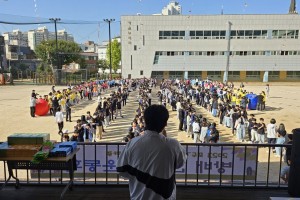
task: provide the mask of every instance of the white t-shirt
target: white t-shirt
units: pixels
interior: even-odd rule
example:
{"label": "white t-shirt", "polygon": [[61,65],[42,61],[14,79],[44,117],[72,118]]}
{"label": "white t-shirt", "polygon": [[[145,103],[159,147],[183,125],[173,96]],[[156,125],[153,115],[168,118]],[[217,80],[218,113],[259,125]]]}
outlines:
{"label": "white t-shirt", "polygon": [[130,198],[133,200],[142,199],[148,200],[149,199],[157,200],[170,199],[176,199],[175,169],[177,169],[183,166],[186,160],[186,154],[185,149],[181,146],[177,140],[166,137],[153,131],[146,130],[144,135],[135,138],[130,141],[120,155],[117,165],[117,170],[122,177],[129,179]]}
{"label": "white t-shirt", "polygon": [[55,117],[56,122],[58,123],[63,122],[63,119],[64,117],[62,112],[56,112]]}
{"label": "white t-shirt", "polygon": [[277,138],[276,132],[277,128],[276,124],[268,124],[267,127],[267,138]]}
{"label": "white t-shirt", "polygon": [[200,126],[198,122],[194,122],[193,125],[193,132],[196,133],[200,133]]}

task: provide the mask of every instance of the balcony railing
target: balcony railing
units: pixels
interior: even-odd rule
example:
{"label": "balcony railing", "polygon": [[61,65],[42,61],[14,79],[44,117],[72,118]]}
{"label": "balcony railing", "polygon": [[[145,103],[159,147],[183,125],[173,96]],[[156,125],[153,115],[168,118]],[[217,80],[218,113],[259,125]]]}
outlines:
{"label": "balcony railing", "polygon": [[[287,184],[282,182],[280,176],[281,169],[286,165],[284,161],[284,149],[290,145],[250,144],[206,144],[182,143],[188,155],[187,161],[184,166],[176,171],[176,179],[177,185],[192,186],[229,187],[239,187],[272,188],[287,187]],[[125,143],[78,143],[80,150],[77,154],[77,168],[74,181],[77,185],[85,184],[104,185],[110,185],[127,184],[128,181],[119,176],[116,170],[116,164],[120,153],[125,147]],[[50,184],[50,185],[66,183],[69,179],[68,171],[60,171],[54,170],[48,171],[36,170],[14,170],[15,175],[19,178],[21,184]],[[5,162],[0,162],[0,182],[4,182],[8,176],[7,166]],[[280,157],[275,157],[272,153],[272,148],[279,147]]]}

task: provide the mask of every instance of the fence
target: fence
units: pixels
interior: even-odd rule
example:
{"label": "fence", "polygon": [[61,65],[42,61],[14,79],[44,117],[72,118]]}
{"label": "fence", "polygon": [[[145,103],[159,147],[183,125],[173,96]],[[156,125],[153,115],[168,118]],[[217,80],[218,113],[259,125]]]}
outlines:
{"label": "fence", "polygon": [[[279,147],[284,148],[290,145],[251,144],[204,144],[184,143],[183,145],[186,150],[188,156],[185,165],[181,168],[176,170],[176,179],[177,185],[192,186],[227,187],[239,187],[274,188],[287,187],[287,184],[280,182],[280,172],[284,164],[282,161],[284,157],[282,151],[279,159],[271,155],[272,147]],[[120,177],[116,171],[116,163],[119,156],[125,145],[124,143],[79,143],[80,150],[77,154],[77,170],[75,173],[75,184],[82,185],[112,185],[127,184],[127,181]],[[15,170],[15,174],[20,180],[20,184],[43,184],[52,185],[65,183],[69,180],[68,171],[59,171],[53,170],[49,171],[19,170]],[[7,179],[8,174],[5,162],[0,163],[0,183]]]}

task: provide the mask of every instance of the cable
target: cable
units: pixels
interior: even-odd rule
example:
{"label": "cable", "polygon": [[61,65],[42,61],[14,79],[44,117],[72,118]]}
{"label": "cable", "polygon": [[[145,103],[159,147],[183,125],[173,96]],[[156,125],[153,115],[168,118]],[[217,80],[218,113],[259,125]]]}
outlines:
{"label": "cable", "polygon": [[[17,15],[1,14],[0,12],[0,18],[2,19],[0,22],[2,24],[21,25],[29,25],[44,24],[48,24],[52,23],[47,18],[43,18],[39,17],[39,22],[36,21],[36,17],[32,17]],[[68,24],[73,25],[71,24],[78,25],[82,25],[87,24],[85,25],[94,24],[98,25],[101,24],[105,24],[106,22],[99,20],[101,21],[95,21],[77,20],[73,20],[63,19],[60,21],[56,23],[59,24]],[[111,24],[116,23],[121,21],[115,21]],[[13,21],[10,19],[14,19]]]}

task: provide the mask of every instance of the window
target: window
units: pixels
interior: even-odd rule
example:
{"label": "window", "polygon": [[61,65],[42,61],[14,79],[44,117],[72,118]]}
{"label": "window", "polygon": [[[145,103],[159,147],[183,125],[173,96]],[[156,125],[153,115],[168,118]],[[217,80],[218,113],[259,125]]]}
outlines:
{"label": "window", "polygon": [[134,45],[134,51],[138,50],[137,49],[137,45]]}
{"label": "window", "polygon": [[286,30],[279,30],[278,33],[278,38],[286,38]]}
{"label": "window", "polygon": [[220,31],[212,31],[212,39],[219,39],[220,33]]}
{"label": "window", "polygon": [[152,71],[152,73],[151,77],[154,78],[163,78],[163,71]]}
{"label": "window", "polygon": [[240,72],[238,71],[229,71],[228,74],[228,76],[240,76]]}
{"label": "window", "polygon": [[200,71],[189,71],[188,74],[188,78],[191,79],[197,79],[198,78],[199,79],[200,77],[200,80],[202,76],[202,72]]}
{"label": "window", "polygon": [[300,78],[300,71],[287,71],[287,78]]}
{"label": "window", "polygon": [[269,77],[272,78],[278,78],[279,76],[279,71],[269,71],[268,74]]}
{"label": "window", "polygon": [[215,54],[215,52],[213,51],[208,51],[207,54],[207,56],[214,56]]}
{"label": "window", "polygon": [[236,30],[232,30],[230,34],[231,35],[231,39],[235,39],[237,34],[237,31]]}
{"label": "window", "polygon": [[172,79],[173,78],[183,78],[183,71],[170,71],[169,74],[170,77],[168,77]]}
{"label": "window", "polygon": [[226,31],[220,31],[220,39],[225,39],[226,33]]}
{"label": "window", "polygon": [[243,30],[238,30],[237,33],[237,39],[244,39],[245,33],[245,31]]}
{"label": "window", "polygon": [[145,36],[143,34],[143,46],[145,46]]}
{"label": "window", "polygon": [[171,31],[162,31],[165,33],[162,35],[167,36],[171,36]]}
{"label": "window", "polygon": [[185,33],[185,31],[159,31],[159,38],[160,40],[165,39],[184,39]]}
{"label": "window", "polygon": [[246,77],[250,78],[249,77],[251,78],[252,77],[260,77],[260,71],[246,71]]}
{"label": "window", "polygon": [[211,39],[211,34],[213,33],[210,31],[204,31],[204,39]]}
{"label": "window", "polygon": [[207,71],[207,75],[210,76],[221,76],[221,71]]}
{"label": "window", "polygon": [[140,70],[140,74],[142,77],[143,73],[143,70]]}
{"label": "window", "polygon": [[261,38],[262,31],[260,30],[254,30],[253,34],[253,38]]}
{"label": "window", "polygon": [[245,30],[245,39],[252,39],[253,37],[253,30]]}
{"label": "window", "polygon": [[204,36],[203,33],[203,31],[196,31],[196,36]]}
{"label": "window", "polygon": [[211,30],[213,31],[209,30],[204,30],[206,31],[200,30],[193,30],[189,32],[191,39],[225,39],[226,33],[226,31],[224,30]]}

